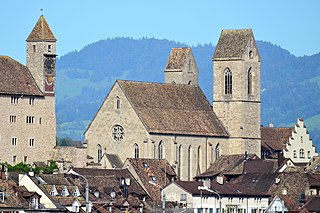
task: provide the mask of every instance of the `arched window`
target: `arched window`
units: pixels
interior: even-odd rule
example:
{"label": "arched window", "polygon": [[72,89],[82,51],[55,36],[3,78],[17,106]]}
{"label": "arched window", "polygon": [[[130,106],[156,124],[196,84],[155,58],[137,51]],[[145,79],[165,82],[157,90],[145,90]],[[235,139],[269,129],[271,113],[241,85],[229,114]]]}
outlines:
{"label": "arched window", "polygon": [[252,75],[251,68],[249,68],[248,75],[248,94],[251,95],[252,95]]}
{"label": "arched window", "polygon": [[137,159],[139,158],[139,148],[138,144],[134,144],[134,158]]}
{"label": "arched window", "polygon": [[98,164],[102,158],[102,148],[100,144],[98,144],[97,147],[97,154]]}
{"label": "arched window", "polygon": [[299,152],[299,157],[301,158],[305,158],[304,153],[304,149],[301,148]]}
{"label": "arched window", "polygon": [[179,178],[181,174],[181,154],[182,146],[181,145],[179,146],[177,152],[178,150],[177,157],[177,162],[178,174]]}
{"label": "arched window", "polygon": [[201,172],[200,168],[201,154],[201,147],[199,146],[197,150],[197,174],[198,176]]}
{"label": "arched window", "polygon": [[232,94],[232,73],[230,69],[228,68],[226,68],[225,71],[225,94]]}
{"label": "arched window", "polygon": [[120,109],[120,100],[119,96],[116,96],[116,109]]}
{"label": "arched window", "polygon": [[158,159],[162,159],[163,157],[163,147],[162,142],[161,140],[158,146]]}
{"label": "arched window", "polygon": [[188,154],[187,152],[188,156],[187,155],[188,158],[188,165],[187,163],[188,167],[188,180],[191,180],[191,144],[188,148]]}
{"label": "arched window", "polygon": [[215,150],[215,159],[218,160],[220,155],[220,149],[219,144],[217,144]]}

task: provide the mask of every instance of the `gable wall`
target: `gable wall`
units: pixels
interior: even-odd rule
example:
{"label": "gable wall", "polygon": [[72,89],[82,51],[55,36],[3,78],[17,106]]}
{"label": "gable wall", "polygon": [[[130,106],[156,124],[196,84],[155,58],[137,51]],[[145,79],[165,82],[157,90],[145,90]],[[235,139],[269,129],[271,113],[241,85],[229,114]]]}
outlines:
{"label": "gable wall", "polygon": [[[118,84],[116,82],[115,84],[102,105],[97,114],[85,133],[85,138],[87,142],[87,154],[93,157],[93,161],[97,163],[97,144],[102,145],[103,153],[118,154],[121,160],[124,162],[126,158],[134,158],[134,144],[137,143],[140,149],[148,138],[148,133],[124,94]],[[124,137],[122,141],[114,141],[112,135],[112,127],[115,125],[121,125],[125,131]],[[117,95],[120,99],[121,104],[120,109],[116,109],[116,97]],[[140,151],[140,157],[145,157],[145,151]]]}

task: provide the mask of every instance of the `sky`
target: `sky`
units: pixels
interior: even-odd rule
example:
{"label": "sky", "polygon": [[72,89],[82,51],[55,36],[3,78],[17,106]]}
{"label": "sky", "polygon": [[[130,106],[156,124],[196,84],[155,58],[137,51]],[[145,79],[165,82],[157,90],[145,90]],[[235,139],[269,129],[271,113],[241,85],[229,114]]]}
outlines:
{"label": "sky", "polygon": [[156,1],[148,0],[93,0],[89,1],[79,0],[57,0],[53,1],[39,0],[22,1],[18,0],[0,2],[0,55],[7,55],[25,64],[25,41],[40,16],[44,15],[58,41],[57,46],[57,53],[59,57],[75,50],[80,50],[88,44],[104,39],[118,37],[125,37],[140,38],[144,37],[173,40],[184,43],[190,46],[209,43],[216,44],[222,29],[236,29],[249,28],[253,29],[256,40],[268,41],[289,51],[296,56],[310,55],[320,53],[320,0],[314,0],[227,0],[223,1],[211,0],[160,0]]}

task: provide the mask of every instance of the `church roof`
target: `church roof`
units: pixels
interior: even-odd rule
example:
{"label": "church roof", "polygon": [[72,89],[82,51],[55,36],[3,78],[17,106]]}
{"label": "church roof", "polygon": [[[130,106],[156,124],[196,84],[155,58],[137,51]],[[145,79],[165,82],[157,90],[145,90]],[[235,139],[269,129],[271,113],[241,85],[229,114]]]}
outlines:
{"label": "church roof", "polygon": [[149,133],[170,134],[192,135],[207,136],[215,136],[226,137],[228,134],[214,113],[208,101],[199,86],[192,85],[176,84],[150,83],[143,82],[117,81],[117,82],[140,118]]}
{"label": "church roof", "polygon": [[277,150],[281,150],[285,149],[285,145],[289,140],[289,139],[292,135],[292,130],[293,132],[294,128],[280,127],[282,128],[268,127],[261,127],[261,146],[266,149]]}
{"label": "church roof", "polygon": [[48,24],[43,15],[41,15],[32,31],[29,35],[26,41],[55,41],[57,40],[51,30]]}
{"label": "church roof", "polygon": [[172,70],[182,71],[182,69],[184,65],[186,62],[188,55],[191,51],[191,48],[172,48],[165,68],[165,72],[167,70],[173,71]]}
{"label": "church roof", "polygon": [[41,96],[43,95],[41,91],[39,89],[36,83],[28,69],[28,68],[15,60],[7,56],[0,56],[0,94],[7,94],[14,95],[12,94],[21,95],[30,95]]}
{"label": "church roof", "polygon": [[238,60],[242,59],[246,46],[249,42],[251,37],[253,37],[253,34],[251,29],[240,29],[236,30],[222,30],[219,40],[214,53],[213,60],[228,60],[232,59],[234,60]]}

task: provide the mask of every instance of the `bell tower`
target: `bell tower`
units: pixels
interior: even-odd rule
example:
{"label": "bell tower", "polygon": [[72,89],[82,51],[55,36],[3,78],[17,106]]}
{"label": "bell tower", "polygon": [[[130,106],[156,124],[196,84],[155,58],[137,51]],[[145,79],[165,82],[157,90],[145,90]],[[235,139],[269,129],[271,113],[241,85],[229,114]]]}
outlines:
{"label": "bell tower", "polygon": [[213,58],[213,80],[214,78],[213,88],[214,92],[213,96],[213,108],[217,116],[224,125],[230,136],[228,145],[229,147],[229,154],[244,154],[244,153],[260,155],[261,146],[260,121],[260,57],[253,34],[252,29],[241,29],[239,30],[222,30]]}
{"label": "bell tower", "polygon": [[55,88],[56,66],[56,39],[43,15],[38,19],[38,20],[35,26],[26,40],[27,44],[27,53],[26,64],[37,84],[40,89],[45,96],[55,96]]}

